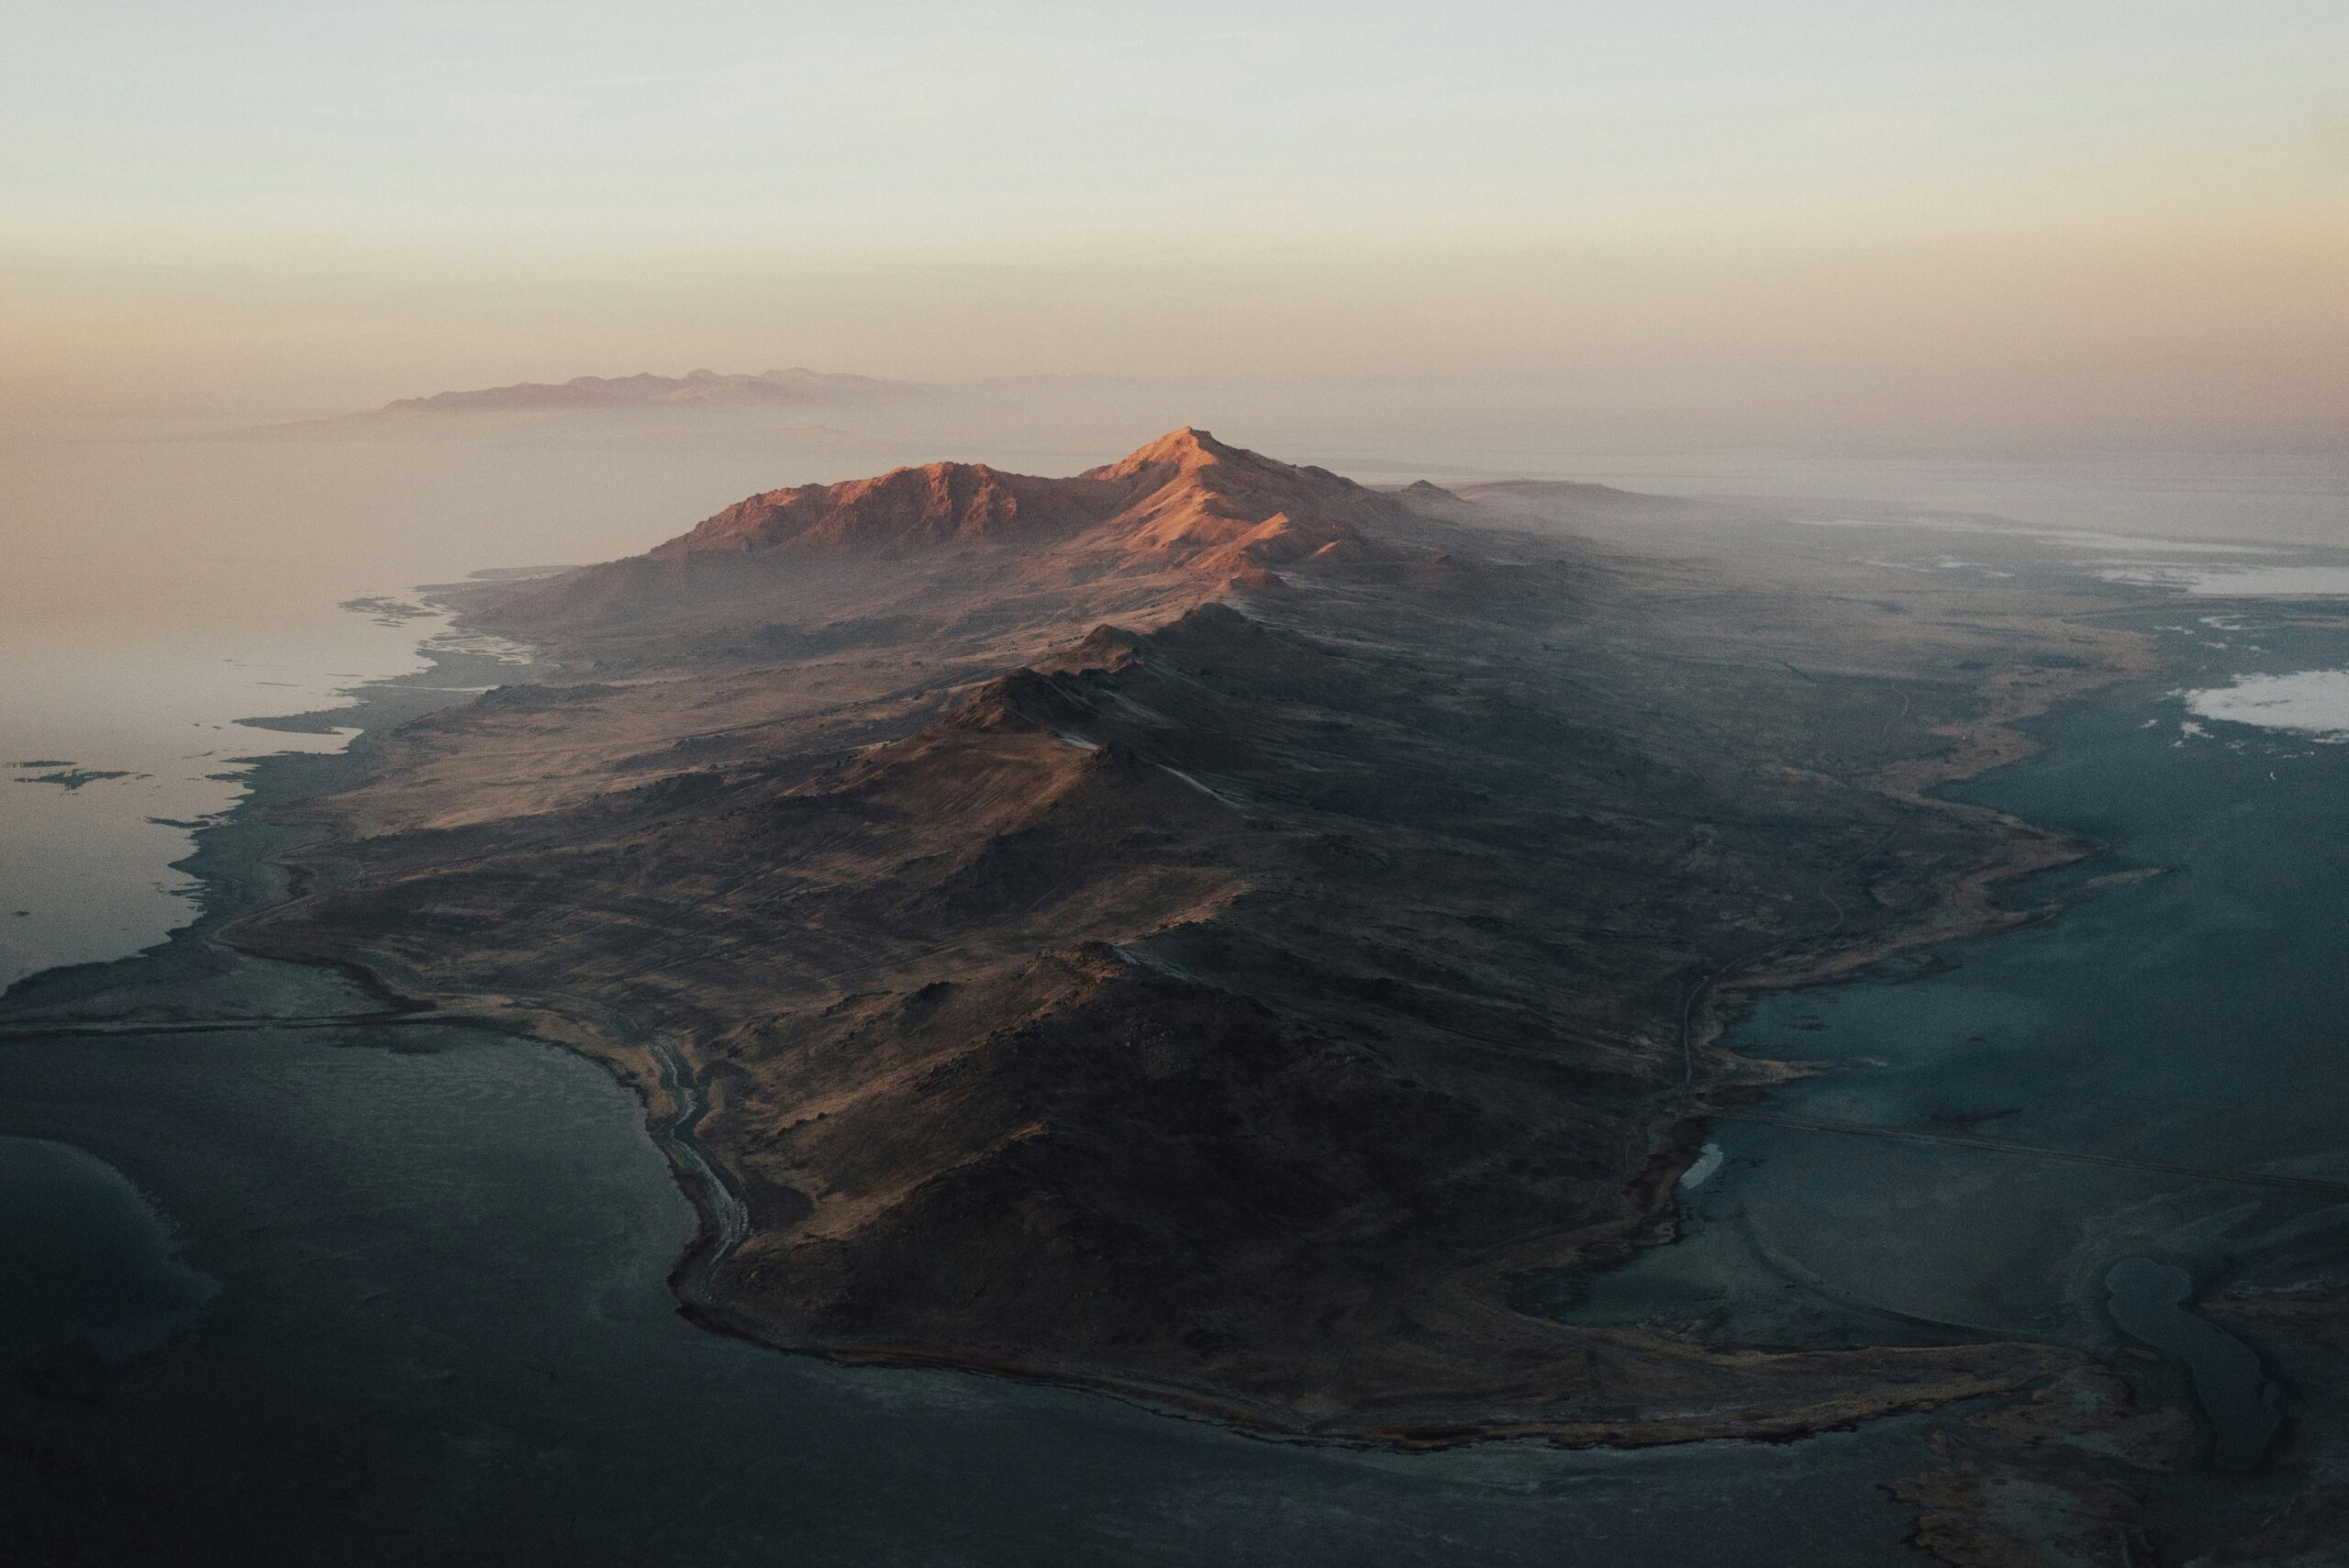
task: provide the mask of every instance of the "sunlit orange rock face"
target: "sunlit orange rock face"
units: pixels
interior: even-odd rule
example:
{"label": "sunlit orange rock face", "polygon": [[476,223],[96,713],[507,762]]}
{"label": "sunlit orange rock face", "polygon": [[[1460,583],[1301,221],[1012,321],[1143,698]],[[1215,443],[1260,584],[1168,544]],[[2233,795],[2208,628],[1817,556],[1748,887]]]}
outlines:
{"label": "sunlit orange rock face", "polygon": [[651,552],[658,560],[708,552],[851,547],[904,549],[979,539],[1071,542],[1220,567],[1297,559],[1337,543],[1360,541],[1359,528],[1405,516],[1401,505],[1323,469],[1289,465],[1219,441],[1186,426],[1109,464],[1062,480],[1012,473],[981,463],[940,462],[842,484],[805,485],[751,496]]}

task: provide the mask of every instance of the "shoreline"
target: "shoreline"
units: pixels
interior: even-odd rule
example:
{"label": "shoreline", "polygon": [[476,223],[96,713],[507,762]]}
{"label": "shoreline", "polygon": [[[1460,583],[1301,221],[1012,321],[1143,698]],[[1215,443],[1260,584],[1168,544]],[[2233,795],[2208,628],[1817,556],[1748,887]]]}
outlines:
{"label": "shoreline", "polygon": [[[885,1342],[791,1343],[774,1339],[711,1287],[711,1277],[747,1230],[748,1216],[718,1161],[692,1135],[701,1109],[682,1057],[662,1066],[660,1045],[641,1027],[605,1007],[567,997],[440,992],[325,946],[253,940],[243,928],[330,886],[338,818],[319,799],[381,773],[381,737],[402,722],[466,699],[450,668],[487,655],[425,647],[423,670],[353,688],[354,706],[277,721],[288,726],[328,716],[361,731],[340,753],[275,753],[254,763],[248,795],[219,821],[206,825],[183,866],[206,887],[200,916],[159,948],[96,969],[208,944],[257,957],[336,969],[384,1003],[383,1023],[448,1022],[536,1039],[594,1059],[637,1095],[643,1128],[695,1214],[695,1229],[666,1278],[679,1313],[697,1327],[782,1351],[850,1364],[935,1368],[1083,1389],[1274,1438],[1418,1450],[1533,1438],[1564,1446],[1635,1448],[1728,1439],[1776,1441],[2020,1387],[2057,1369],[2044,1364],[1820,1406],[1798,1396],[1781,1408],[1706,1419],[1561,1420],[1408,1403],[1327,1426],[1213,1389],[1116,1376],[1100,1368],[1035,1361],[1014,1352]],[[2007,817],[2017,852],[1958,883],[1946,904],[1969,912],[1968,921],[1903,931],[1826,960],[1707,983],[1708,995],[1695,1011],[1688,1102],[1651,1124],[1651,1158],[1627,1188],[1619,1220],[1511,1247],[1506,1258],[1476,1260],[1454,1277],[1475,1308],[1505,1311],[1491,1289],[1532,1250],[1566,1267],[1673,1240],[1676,1176],[1696,1155],[1710,1117],[1707,1095],[1761,1096],[1772,1083],[1799,1074],[1729,1054],[1719,1045],[1758,993],[1847,978],[1902,951],[1998,934],[2054,912],[1996,910],[1990,897],[1999,885],[2095,851]],[[1941,759],[1913,759],[1883,772],[1906,777],[1885,792],[1943,810],[1985,810],[1923,793],[2032,754],[2040,744],[2015,726],[2152,669],[2150,656],[2122,669],[2069,673],[2029,693],[2008,692],[1971,726],[1964,748]],[[74,1028],[76,1019],[24,1019],[24,1029]],[[1832,940],[1832,929],[1759,957]],[[2045,1360],[2039,1347],[2015,1343],[2026,1362]],[[493,664],[485,673],[514,677],[516,666]],[[107,1029],[106,1019],[80,1019],[81,1029]]]}
{"label": "shoreline", "polygon": [[[1797,939],[1745,962],[1766,966],[1737,975],[1735,962],[1703,981],[1684,1029],[1684,1045],[1693,1052],[1712,1052],[1717,1073],[1731,1062],[1762,1076],[1742,1081],[1732,1073],[1717,1087],[1762,1089],[1810,1074],[1799,1064],[1760,1061],[1726,1052],[1720,1046],[1764,994],[1804,989],[1854,980],[1893,958],[1927,949],[1977,941],[2045,923],[2062,915],[2061,903],[2029,908],[2000,908],[1997,895],[2006,885],[2101,854],[2103,847],[2084,838],[2040,826],[1993,808],[1949,798],[1940,791],[2040,754],[2046,747],[2023,727],[2067,705],[2153,675],[2163,667],[2163,657],[2150,637],[2130,630],[2103,632],[2137,655],[2119,669],[2062,672],[2048,686],[2026,693],[2009,690],[1963,735],[1963,747],[1941,758],[1918,758],[1891,764],[1874,774],[1880,794],[1929,810],[1989,817],[2015,846],[2013,854],[1958,878],[1943,905],[1962,917],[1950,923],[1887,932],[1873,941],[1790,966],[1766,967],[1770,960],[1832,940],[1842,920],[1816,936]],[[2147,613],[2158,606],[2152,602],[2097,615]]]}

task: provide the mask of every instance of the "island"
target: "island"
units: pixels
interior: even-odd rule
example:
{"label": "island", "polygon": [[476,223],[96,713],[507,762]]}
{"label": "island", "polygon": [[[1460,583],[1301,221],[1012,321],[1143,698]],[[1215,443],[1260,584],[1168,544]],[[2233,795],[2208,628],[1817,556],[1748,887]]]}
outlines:
{"label": "island", "polygon": [[2099,624],[2060,583],[1965,584],[1872,567],[1830,529],[1796,540],[1734,506],[1537,482],[1375,489],[1182,429],[1081,475],[1049,479],[951,462],[751,496],[640,557],[470,590],[465,622],[537,647],[551,672],[380,735],[367,782],[286,810],[328,830],[292,856],[299,895],[228,933],[249,951],[357,968],[402,1002],[493,1019],[594,1055],[636,1088],[705,1224],[674,1284],[699,1321],[787,1350],[850,1361],[950,1365],[1111,1390],[1273,1431],[1423,1447],[1505,1435],[1622,1444],[1787,1435],[2041,1384],[2075,1365],[2055,1348],[2007,1342],[1777,1349],[1558,1321],[1524,1307],[1515,1284],[1664,1241],[1706,1119],[1798,1070],[1723,1051],[1721,1030],[1751,996],[2035,917],[1996,896],[2002,882],[2080,854],[2077,843],[1933,791],[2030,750],[2020,720],[2152,665],[2143,634]]}

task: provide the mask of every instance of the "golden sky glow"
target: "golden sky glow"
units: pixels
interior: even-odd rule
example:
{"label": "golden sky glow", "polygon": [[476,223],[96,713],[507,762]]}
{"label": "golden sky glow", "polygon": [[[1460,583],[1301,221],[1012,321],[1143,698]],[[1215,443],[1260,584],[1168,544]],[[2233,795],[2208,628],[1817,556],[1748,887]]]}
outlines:
{"label": "golden sky glow", "polygon": [[0,83],[0,409],[18,417],[112,409],[327,412],[444,387],[633,371],[802,363],[929,379],[1036,373],[1525,378],[1592,387],[1734,434],[1741,402],[1773,401],[1757,438],[1862,426],[1922,434],[2076,423],[2083,431],[2199,431],[2226,441],[2342,424],[2349,397],[2349,8],[2325,3],[1753,4],[864,6],[543,5],[30,4],[13,10]]}

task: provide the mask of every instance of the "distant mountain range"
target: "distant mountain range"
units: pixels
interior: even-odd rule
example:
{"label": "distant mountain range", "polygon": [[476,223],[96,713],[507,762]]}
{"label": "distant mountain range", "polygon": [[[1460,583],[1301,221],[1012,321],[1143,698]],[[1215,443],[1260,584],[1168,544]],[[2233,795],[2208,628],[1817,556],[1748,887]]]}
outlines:
{"label": "distant mountain range", "polygon": [[918,397],[930,389],[919,384],[796,368],[751,373],[723,373],[698,368],[679,378],[643,373],[617,377],[580,376],[557,384],[526,383],[398,399],[371,411],[259,427],[231,433],[234,438],[294,438],[459,428],[486,418],[618,415],[652,416],[865,407]]}
{"label": "distant mountain range", "polygon": [[526,383],[476,390],[444,392],[424,397],[395,400],[376,413],[383,416],[458,414],[522,410],[593,410],[650,406],[698,406],[719,407],[825,405],[873,401],[914,395],[926,389],[918,384],[881,380],[854,374],[796,368],[755,373],[721,373],[700,368],[676,378],[644,373],[615,378],[579,376],[560,384]]}

